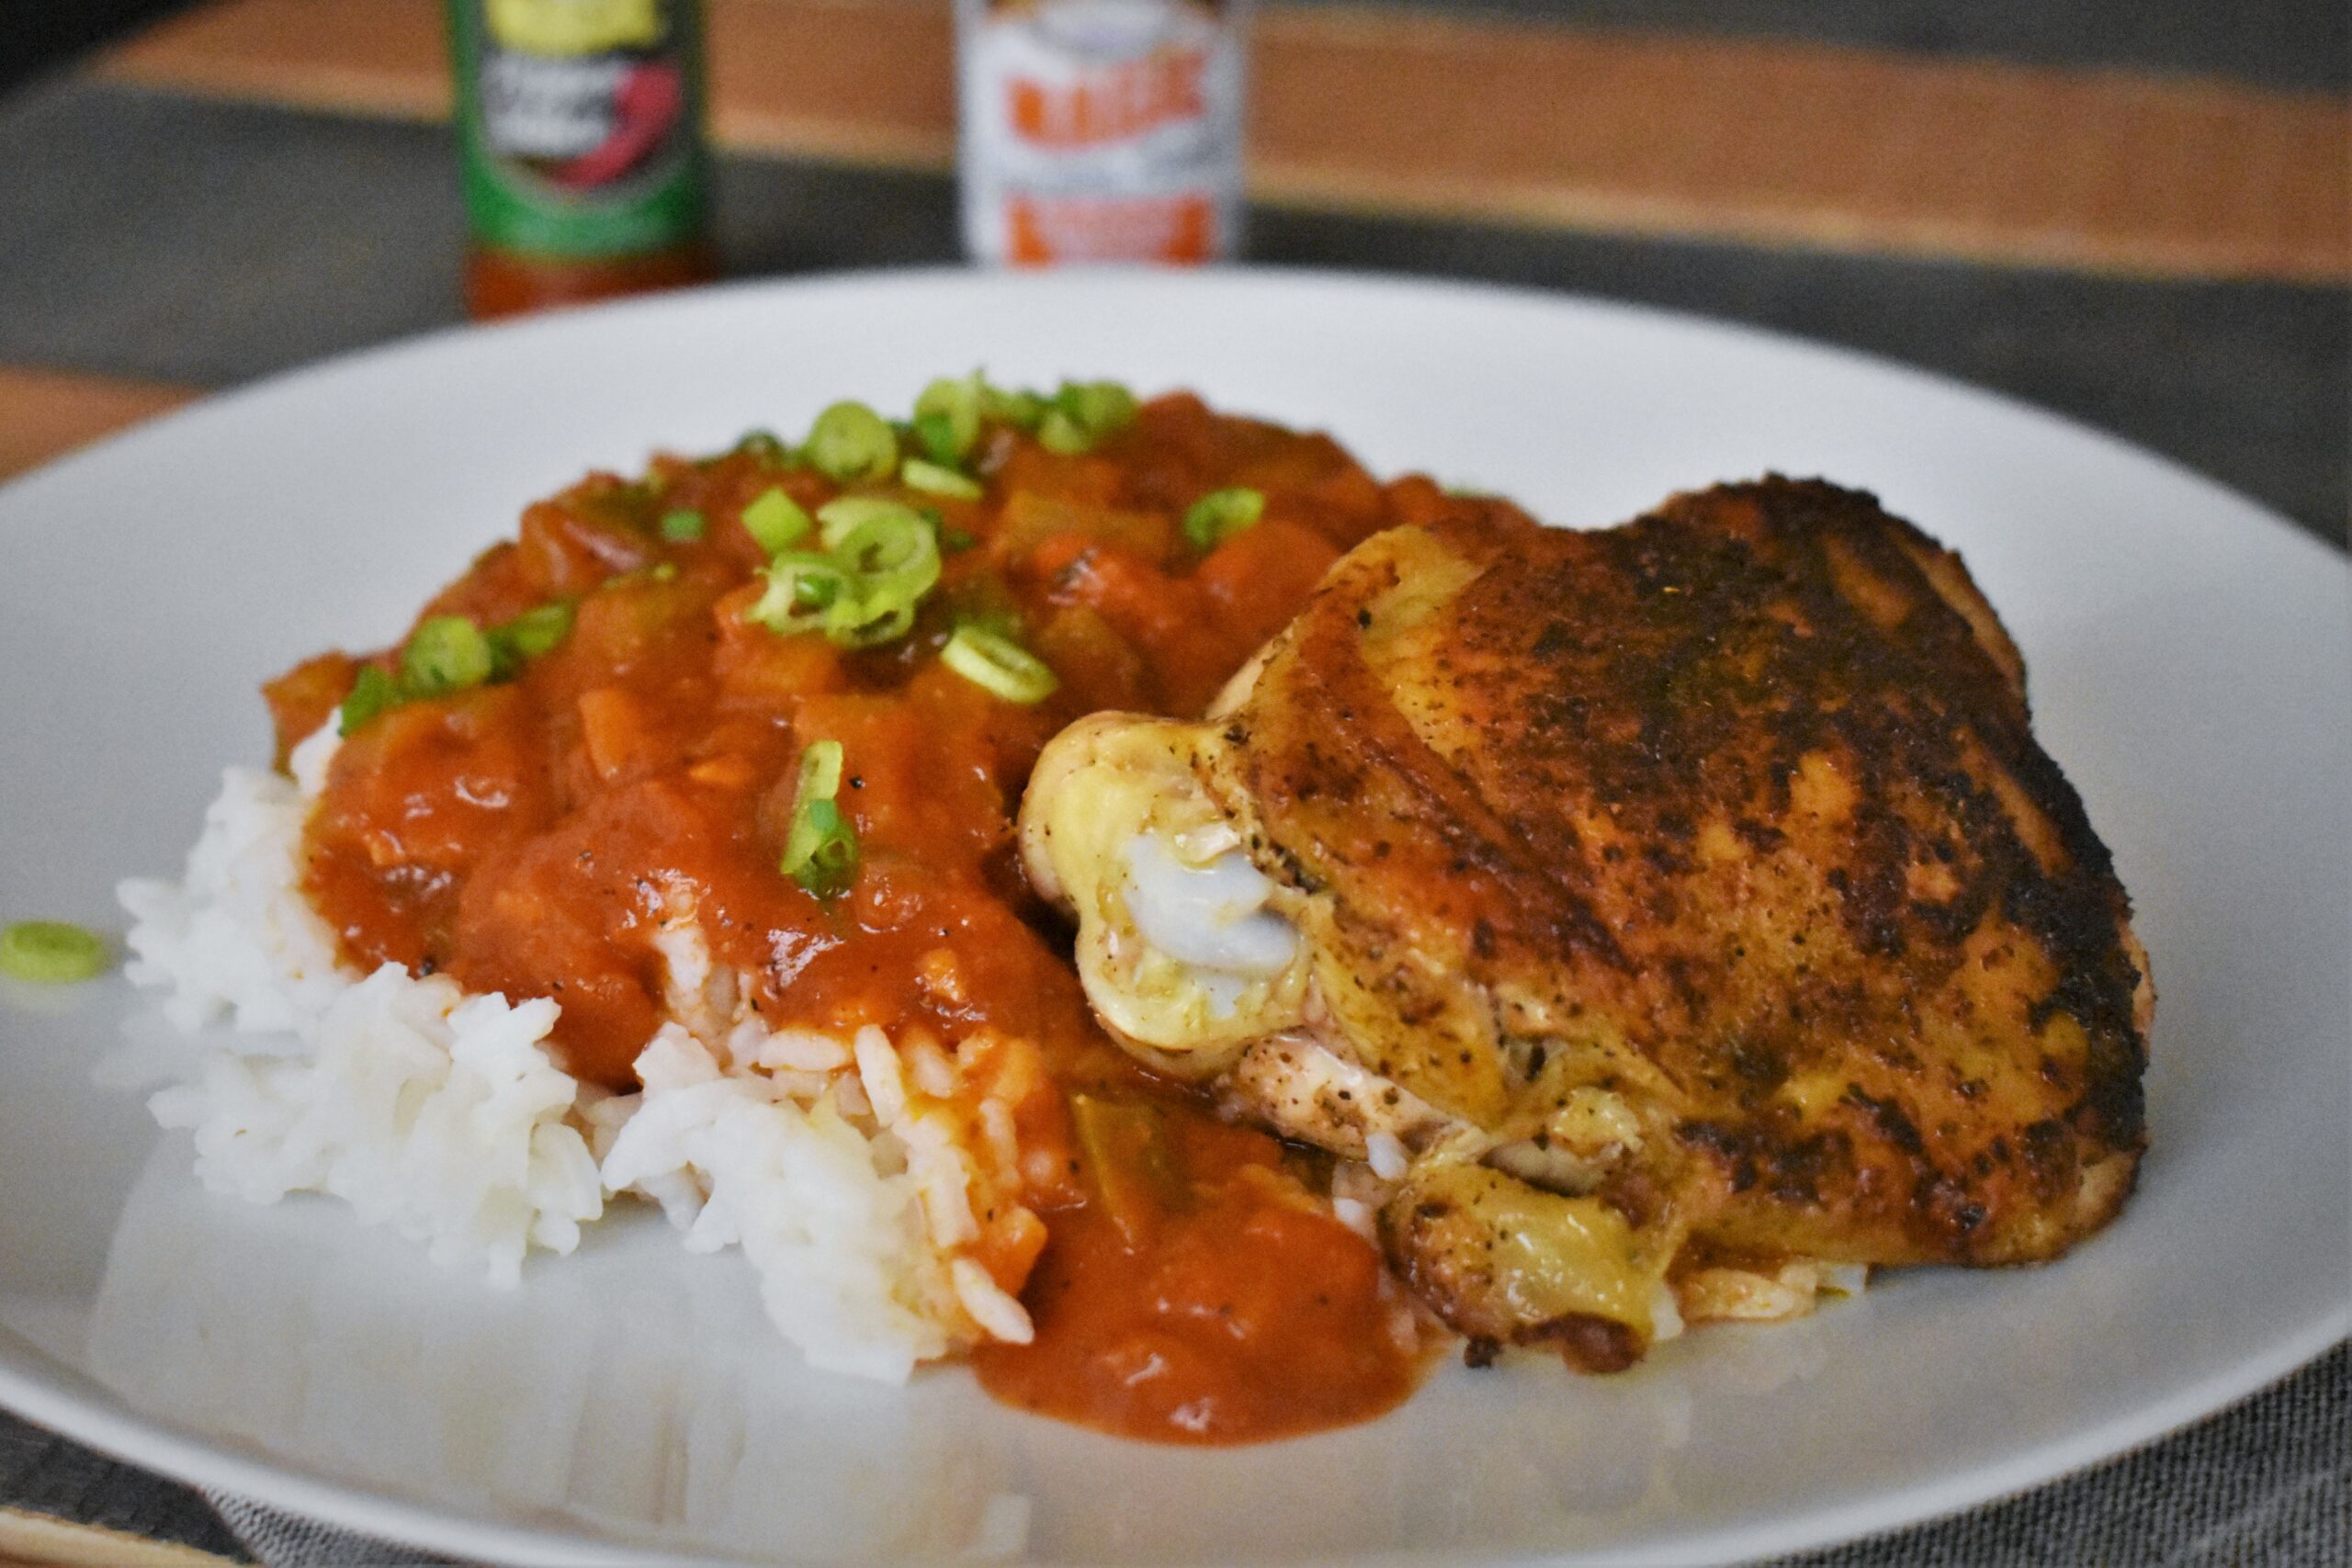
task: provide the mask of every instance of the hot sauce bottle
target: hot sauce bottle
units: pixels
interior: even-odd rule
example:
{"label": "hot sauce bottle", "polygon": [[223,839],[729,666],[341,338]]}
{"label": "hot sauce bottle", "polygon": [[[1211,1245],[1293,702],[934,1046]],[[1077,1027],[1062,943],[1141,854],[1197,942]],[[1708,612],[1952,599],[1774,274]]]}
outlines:
{"label": "hot sauce bottle", "polygon": [[485,318],[701,281],[715,271],[705,235],[707,183],[699,15],[694,0],[448,0],[464,195],[471,235],[464,277],[469,313]]}
{"label": "hot sauce bottle", "polygon": [[1204,263],[1233,255],[1240,238],[1245,0],[957,0],[962,219],[967,247],[977,260],[1022,265],[1075,262]]}

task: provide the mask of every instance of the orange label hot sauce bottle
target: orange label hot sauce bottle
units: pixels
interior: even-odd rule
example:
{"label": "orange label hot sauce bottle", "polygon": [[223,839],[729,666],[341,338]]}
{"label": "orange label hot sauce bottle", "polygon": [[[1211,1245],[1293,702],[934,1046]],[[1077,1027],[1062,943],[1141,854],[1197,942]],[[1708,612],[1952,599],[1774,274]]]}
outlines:
{"label": "orange label hot sauce bottle", "polygon": [[1233,255],[1240,241],[1245,0],[957,0],[962,219],[967,246],[976,259],[1026,266],[1074,262],[1201,263]]}
{"label": "orange label hot sauce bottle", "polygon": [[705,235],[707,184],[699,16],[693,0],[447,0],[463,186],[471,237],[464,279],[469,313],[484,318],[701,281],[715,272]]}

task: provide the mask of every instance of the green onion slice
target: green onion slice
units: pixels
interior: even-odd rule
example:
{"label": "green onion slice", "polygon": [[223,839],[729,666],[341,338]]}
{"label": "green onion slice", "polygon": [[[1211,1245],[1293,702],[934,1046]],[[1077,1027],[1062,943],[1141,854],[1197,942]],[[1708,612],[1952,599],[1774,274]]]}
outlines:
{"label": "green onion slice", "polygon": [[15,922],[0,931],[0,973],[21,981],[41,984],[72,984],[88,980],[106,971],[112,960],[106,940],[85,928],[64,921],[35,919]]}
{"label": "green onion slice", "polygon": [[856,577],[861,592],[870,595],[880,593],[911,604],[936,584],[941,568],[938,542],[932,524],[920,514],[904,509],[897,513],[870,516],[842,534],[834,547],[834,556]]}
{"label": "green onion slice", "polygon": [[693,509],[682,508],[668,512],[660,519],[659,531],[663,538],[671,542],[694,542],[703,538],[707,531],[707,521],[704,513]]}
{"label": "green onion slice", "polygon": [[1057,407],[1047,411],[1036,431],[1037,441],[1048,451],[1064,456],[1077,456],[1091,450],[1095,439],[1066,412]]}
{"label": "green onion slice", "polygon": [[848,566],[853,591],[827,608],[825,629],[829,636],[849,647],[870,647],[905,636],[913,627],[916,604],[937,583],[942,568],[936,537],[927,521],[910,513],[899,516],[876,518],[859,525],[842,538],[833,558]]}
{"label": "green onion slice", "polygon": [[961,460],[962,454],[957,447],[953,423],[946,414],[934,412],[916,415],[910,425],[913,434],[926,455],[935,463],[951,467]]}
{"label": "green onion slice", "polygon": [[958,626],[942,649],[940,658],[953,671],[1010,703],[1032,705],[1051,694],[1058,686],[1057,677],[1046,663],[1009,638],[972,625]]}
{"label": "green onion slice", "polygon": [[1210,549],[1224,539],[1256,524],[1263,514],[1266,500],[1261,492],[1243,486],[1214,491],[1193,502],[1182,518],[1182,529],[1189,542],[1202,550]]}
{"label": "green onion slice", "polygon": [[837,795],[843,771],[844,749],[839,740],[819,740],[804,748],[800,760],[796,801],[817,798],[831,799]]}
{"label": "green onion slice", "polygon": [[[338,734],[346,739],[389,708],[515,677],[527,662],[555,649],[571,634],[575,619],[574,601],[561,598],[535,607],[485,631],[466,616],[437,616],[422,623],[401,651],[397,674],[370,664],[360,668],[351,691],[337,709]],[[653,576],[674,575],[674,563],[663,562],[653,569]]]}
{"label": "green onion slice", "polygon": [[841,483],[886,478],[895,469],[899,457],[899,437],[888,423],[865,404],[845,400],[831,405],[818,416],[804,447],[809,462],[828,477]]}
{"label": "green onion slice", "polygon": [[753,539],[773,557],[795,546],[815,527],[808,513],[779,487],[770,488],[742,508],[741,522]]}
{"label": "green onion slice", "polygon": [[507,640],[517,653],[525,659],[536,658],[551,651],[570,635],[575,617],[574,603],[567,598],[550,602],[525,612],[501,626],[493,635]]}
{"label": "green onion slice", "polygon": [[1064,382],[1054,399],[1054,405],[1091,436],[1099,437],[1114,434],[1133,423],[1138,412],[1137,400],[1126,387],[1112,380],[1082,383]]}
{"label": "green onion slice", "polygon": [[794,807],[779,869],[817,897],[829,898],[845,891],[855,877],[860,857],[856,833],[835,800],[842,774],[843,749],[838,740],[822,740],[810,743],[802,752]]}
{"label": "green onion slice", "polygon": [[753,429],[740,437],[732,449],[734,453],[752,456],[766,465],[782,466],[789,461],[790,452],[785,443],[775,433],[763,429]]}
{"label": "green onion slice", "polygon": [[1031,432],[1037,430],[1049,407],[1046,400],[1031,391],[996,388],[982,380],[979,393],[979,407],[983,416]]}
{"label": "green onion slice", "polygon": [[415,629],[401,655],[401,686],[408,695],[432,697],[477,686],[490,679],[494,660],[489,638],[472,620],[458,615],[429,617]]}
{"label": "green onion slice", "polygon": [[910,457],[900,465],[900,479],[907,487],[926,493],[964,501],[982,500],[984,490],[980,483],[950,467]]}
{"label": "green onion slice", "polygon": [[880,496],[847,494],[828,502],[816,513],[820,539],[827,549],[836,549],[853,530],[872,522],[901,519],[919,526],[922,524],[922,514],[906,502]]}
{"label": "green onion slice", "polygon": [[396,682],[380,668],[369,664],[360,670],[351,692],[338,708],[338,734],[346,739],[386,709],[399,705],[403,699]]}
{"label": "green onion slice", "polygon": [[571,600],[559,600],[533,608],[499,626],[492,627],[485,634],[492,650],[492,681],[504,681],[513,678],[527,661],[552,650],[570,634],[574,617],[574,606]]}
{"label": "green onion slice", "polygon": [[867,648],[905,636],[914,626],[916,604],[936,585],[942,570],[939,546],[933,520],[903,503],[877,497],[840,497],[819,511],[821,534],[831,552],[788,551],[779,554],[767,570],[768,588],[748,612],[749,617],[782,635],[819,630],[844,647]]}
{"label": "green onion slice", "polygon": [[781,635],[826,629],[828,610],[838,602],[854,594],[851,575],[833,557],[806,551],[786,551],[777,555],[763,573],[768,587],[746,613],[749,618]]}
{"label": "green onion slice", "polygon": [[944,378],[931,381],[918,397],[913,407],[915,431],[927,454],[937,463],[950,467],[959,463],[977,442],[981,426],[985,385],[978,372],[963,378]]}

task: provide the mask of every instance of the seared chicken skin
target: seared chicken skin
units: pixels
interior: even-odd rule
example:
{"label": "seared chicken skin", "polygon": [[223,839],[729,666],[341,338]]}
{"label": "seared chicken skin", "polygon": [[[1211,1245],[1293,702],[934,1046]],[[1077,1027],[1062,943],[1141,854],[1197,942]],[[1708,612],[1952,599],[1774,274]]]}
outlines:
{"label": "seared chicken skin", "polygon": [[1372,1207],[1393,1265],[1481,1357],[1499,1343],[1546,1344],[1595,1371],[1623,1366],[1689,1317],[1792,1315],[1862,1265],[2046,1260],[2109,1221],[2130,1193],[2143,1140],[2142,1082],[2154,997],[2123,891],[2075,792],[2030,734],[2019,656],[1956,558],[1860,493],[1775,479],[1678,497],[1631,525],[1589,534],[1540,528],[1505,502],[1416,491],[1421,521],[1359,546],[1200,724],[1098,714],[1048,746],[1023,803],[1022,845],[1032,881],[1078,916],[1080,969],[1098,1014],[1126,1047],[1165,1071],[1214,1083],[1235,1111],[1354,1159],[1342,1185]]}

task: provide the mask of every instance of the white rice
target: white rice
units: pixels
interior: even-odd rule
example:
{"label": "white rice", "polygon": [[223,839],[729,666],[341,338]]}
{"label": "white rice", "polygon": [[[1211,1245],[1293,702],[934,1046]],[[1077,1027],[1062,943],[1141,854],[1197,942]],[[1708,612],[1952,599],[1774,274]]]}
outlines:
{"label": "white rice", "polygon": [[818,1367],[896,1382],[925,1360],[982,1337],[1026,1341],[1027,1314],[964,1249],[978,1238],[972,1190],[1017,1170],[1009,1108],[989,1098],[963,1107],[956,1065],[935,1041],[912,1041],[910,1064],[878,1028],[845,1041],[806,1030],[770,1032],[744,1005],[733,971],[713,964],[689,896],[673,889],[656,946],[665,964],[666,1021],[638,1057],[641,1092],[612,1097],[563,1073],[546,1045],[560,1010],[552,1000],[469,995],[447,976],[415,977],[391,964],[364,976],[337,965],[334,935],[299,889],[302,829],[338,743],[331,723],[294,750],[291,777],[232,767],[179,883],[124,882],[133,981],[163,990],[162,1010],[183,1032],[227,1022],[192,1043],[182,1081],[150,1100],[159,1122],[192,1133],[198,1176],[209,1188],[260,1203],[311,1190],[344,1199],[361,1220],[422,1241],[437,1262],[470,1260],[511,1285],[529,1247],[568,1254],[613,1193],[631,1192],[658,1201],[697,1252],[739,1246],[755,1271],[769,1318]]}

